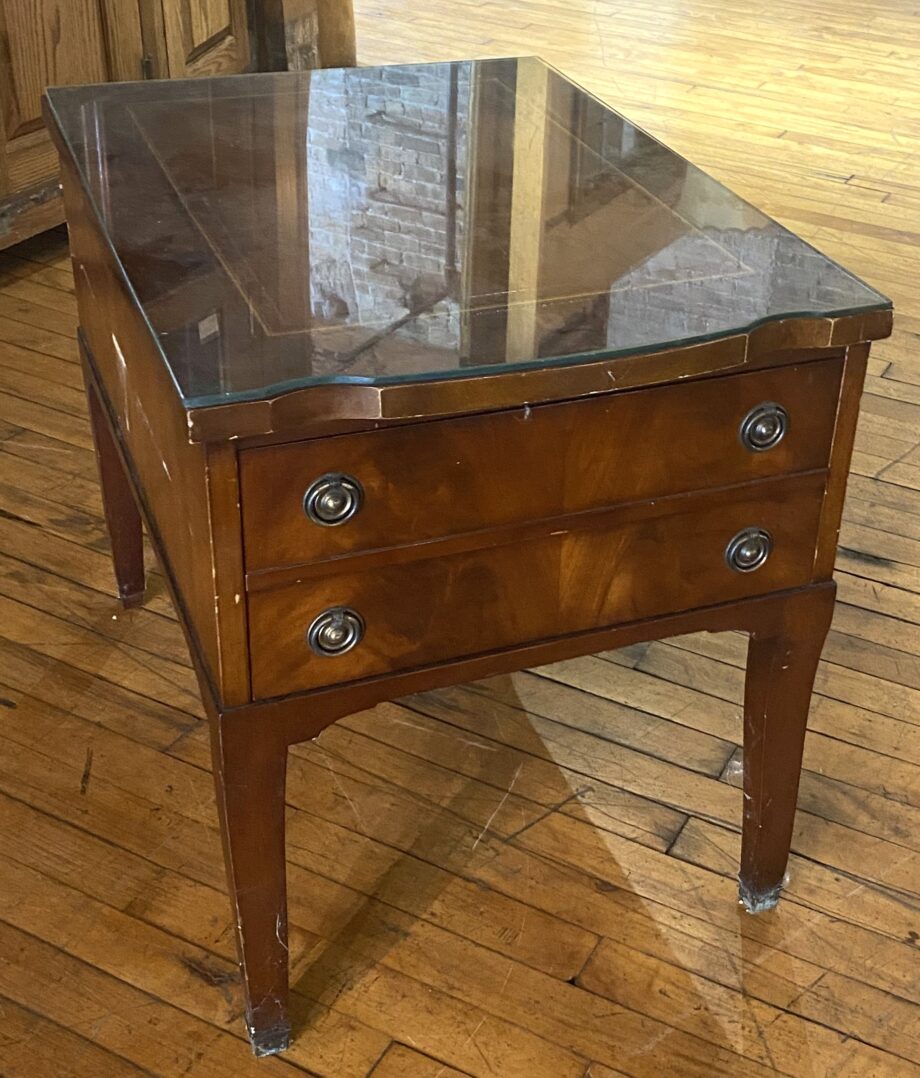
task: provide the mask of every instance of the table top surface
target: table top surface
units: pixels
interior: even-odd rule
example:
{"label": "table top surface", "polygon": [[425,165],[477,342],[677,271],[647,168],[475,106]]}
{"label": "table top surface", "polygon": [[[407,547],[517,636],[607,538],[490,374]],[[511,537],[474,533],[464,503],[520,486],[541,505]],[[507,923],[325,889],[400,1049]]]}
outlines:
{"label": "table top surface", "polygon": [[323,383],[393,384],[570,364],[647,352],[748,332],[764,323],[792,317],[827,317],[885,309],[890,301],[536,58],[525,58],[51,89],[50,110],[186,406],[266,399],[292,389]]}

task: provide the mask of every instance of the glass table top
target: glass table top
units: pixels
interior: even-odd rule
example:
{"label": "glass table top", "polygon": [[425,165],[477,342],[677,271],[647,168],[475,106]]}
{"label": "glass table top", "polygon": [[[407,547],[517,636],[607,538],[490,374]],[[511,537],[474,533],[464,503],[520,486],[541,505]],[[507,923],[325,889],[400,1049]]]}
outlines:
{"label": "glass table top", "polygon": [[51,109],[185,404],[200,405],[270,397],[297,387],[334,382],[389,384],[615,357],[738,334],[767,321],[798,315],[828,316],[888,308],[890,301],[537,59],[524,58],[51,89]]}

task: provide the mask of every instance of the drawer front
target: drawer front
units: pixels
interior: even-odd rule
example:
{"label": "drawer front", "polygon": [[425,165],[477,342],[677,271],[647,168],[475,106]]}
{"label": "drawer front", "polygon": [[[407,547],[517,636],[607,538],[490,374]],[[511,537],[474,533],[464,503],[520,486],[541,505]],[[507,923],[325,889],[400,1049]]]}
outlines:
{"label": "drawer front", "polygon": [[[259,697],[269,697],[495,650],[527,642],[802,585],[811,580],[825,472],[674,499],[669,502],[591,514],[590,523],[576,531],[547,532],[537,537],[438,557],[431,546],[425,558],[357,571],[315,574],[292,585],[249,594],[253,692]],[[327,610],[353,610],[364,633],[356,645],[341,655],[316,654],[308,642],[309,630]],[[773,547],[764,564],[751,572],[729,568],[725,554],[733,537],[749,527],[768,531]]]}
{"label": "drawer front", "polygon": [[[244,451],[240,453],[243,521],[247,568],[254,570],[304,563],[353,552],[390,547],[527,520],[537,520],[598,507],[825,467],[833,431],[842,361],[833,359],[778,369],[543,406]],[[346,475],[356,480],[360,505],[351,517],[334,526],[313,522],[304,510],[304,493],[325,475]],[[743,420],[758,404],[779,402],[788,412],[788,431],[775,447],[758,452],[745,447],[739,434]],[[349,491],[333,492],[348,512]]]}

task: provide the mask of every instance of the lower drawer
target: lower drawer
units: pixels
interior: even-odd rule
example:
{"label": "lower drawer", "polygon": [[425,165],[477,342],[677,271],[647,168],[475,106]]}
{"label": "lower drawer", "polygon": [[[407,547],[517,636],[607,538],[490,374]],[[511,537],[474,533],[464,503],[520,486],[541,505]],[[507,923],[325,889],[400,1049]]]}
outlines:
{"label": "lower drawer", "polygon": [[[436,556],[436,546],[420,547],[418,560],[314,576],[277,589],[253,592],[249,598],[253,693],[261,699],[509,647],[528,642],[803,585],[810,581],[826,473],[819,472],[597,513],[580,519],[577,530],[555,530],[517,542],[496,532],[494,547],[484,535],[481,548]],[[768,532],[773,546],[760,567],[745,572],[729,566],[725,553],[734,536],[751,527]],[[362,638],[341,655],[317,654],[308,638],[315,622],[314,644],[336,645],[356,625]],[[334,616],[318,621],[326,611],[350,610],[357,618]],[[328,637],[315,637],[324,624],[333,629]]]}

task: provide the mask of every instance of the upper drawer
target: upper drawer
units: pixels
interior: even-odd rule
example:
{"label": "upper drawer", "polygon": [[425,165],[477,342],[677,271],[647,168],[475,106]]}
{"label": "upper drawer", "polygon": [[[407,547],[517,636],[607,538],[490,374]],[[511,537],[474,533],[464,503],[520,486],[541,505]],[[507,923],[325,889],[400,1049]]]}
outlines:
{"label": "upper drawer", "polygon": [[[823,467],[827,464],[836,411],[842,360],[830,360],[581,400],[242,451],[240,455],[243,523],[247,568],[251,570],[309,562],[352,552],[394,546],[526,520],[536,520],[603,506]],[[343,523],[333,526],[315,522],[305,511],[305,493],[326,475],[349,476],[358,484],[359,509]],[[740,431],[747,415],[763,403],[779,403],[789,416],[785,435],[773,448],[756,451],[745,446]],[[326,508],[336,509],[335,496]]]}

